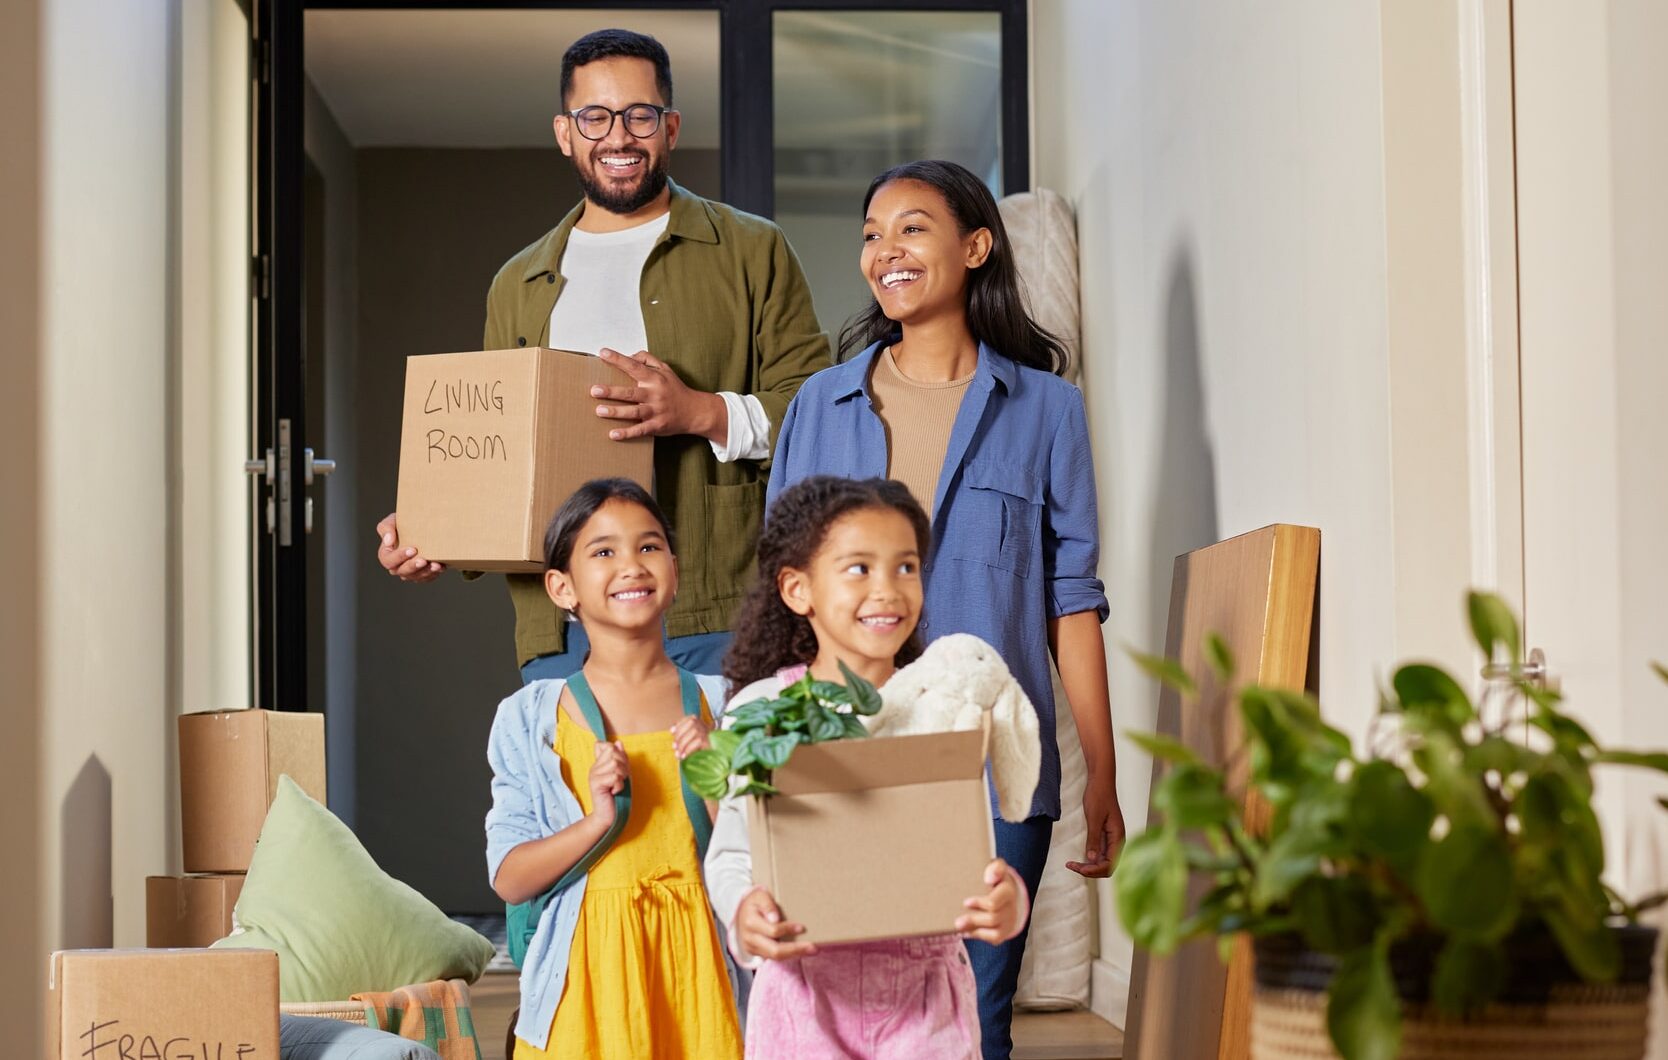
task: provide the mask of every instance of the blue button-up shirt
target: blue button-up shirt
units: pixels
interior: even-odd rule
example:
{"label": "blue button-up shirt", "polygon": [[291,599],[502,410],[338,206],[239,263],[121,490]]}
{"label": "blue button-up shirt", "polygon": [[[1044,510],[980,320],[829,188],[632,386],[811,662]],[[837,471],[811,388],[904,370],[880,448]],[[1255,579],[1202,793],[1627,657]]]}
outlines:
{"label": "blue button-up shirt", "polygon": [[[1092,610],[1104,621],[1109,607],[1097,573],[1099,549],[1095,479],[1082,395],[1075,386],[1046,372],[1021,366],[981,343],[977,369],[954,423],[933,503],[933,549],[926,563],[923,632],[928,640],[951,633],[974,634],[997,648],[1037,709],[1042,741],[1042,767],[1030,814],[1060,817],[1060,768],[1047,637],[1048,620]],[[889,454],[884,427],[873,406],[868,384],[879,343],[849,361],[818,373],[805,383],[784,416],[768,488],[769,502],[795,482],[817,473],[859,478],[886,476]]]}

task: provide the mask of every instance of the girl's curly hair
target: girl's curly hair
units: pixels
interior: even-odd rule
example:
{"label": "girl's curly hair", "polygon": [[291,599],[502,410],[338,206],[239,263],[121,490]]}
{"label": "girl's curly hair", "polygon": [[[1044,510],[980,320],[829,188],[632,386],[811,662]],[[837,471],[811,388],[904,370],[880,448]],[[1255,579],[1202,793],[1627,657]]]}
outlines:
{"label": "girl's curly hair", "polygon": [[[911,523],[923,561],[930,549],[931,525],[922,507],[901,482],[878,478],[858,480],[820,474],[804,479],[783,492],[770,508],[757,548],[757,577],[740,607],[732,639],[723,663],[723,674],[732,693],[786,667],[807,663],[816,657],[819,647],[809,620],[789,609],[781,597],[777,579],[783,568],[808,569],[832,526],[842,517],[855,511],[877,509],[897,511]],[[899,650],[895,665],[903,666],[920,656],[923,646],[918,627]]]}

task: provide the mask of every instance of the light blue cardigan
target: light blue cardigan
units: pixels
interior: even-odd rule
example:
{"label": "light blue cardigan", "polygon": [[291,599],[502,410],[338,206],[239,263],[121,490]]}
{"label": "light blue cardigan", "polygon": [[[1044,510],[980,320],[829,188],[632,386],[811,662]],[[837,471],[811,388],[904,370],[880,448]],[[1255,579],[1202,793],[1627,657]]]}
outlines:
{"label": "light blue cardigan", "polygon": [[[565,685],[563,678],[534,681],[500,702],[489,739],[488,758],[493,771],[492,806],[485,819],[489,883],[494,880],[508,853],[519,845],[555,834],[583,816],[578,800],[563,779],[554,744],[559,697]],[[555,1012],[563,993],[574,931],[587,883],[581,878],[547,904],[527,952],[520,980],[521,1012],[515,1028],[515,1035],[537,1048],[545,1048]],[[723,709],[723,679],[714,675],[696,675],[711,711]]]}

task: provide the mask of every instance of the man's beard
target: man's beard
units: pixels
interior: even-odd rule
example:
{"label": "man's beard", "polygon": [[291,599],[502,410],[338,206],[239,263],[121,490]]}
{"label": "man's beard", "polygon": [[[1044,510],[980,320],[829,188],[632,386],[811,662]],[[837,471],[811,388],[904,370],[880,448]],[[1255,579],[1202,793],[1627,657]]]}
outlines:
{"label": "man's beard", "polygon": [[616,191],[591,175],[603,166],[593,159],[588,166],[583,166],[575,159],[575,172],[586,198],[612,213],[624,215],[632,214],[653,202],[665,189],[667,182],[666,160],[664,154],[657,160],[642,152],[645,165],[642,177],[635,187]]}

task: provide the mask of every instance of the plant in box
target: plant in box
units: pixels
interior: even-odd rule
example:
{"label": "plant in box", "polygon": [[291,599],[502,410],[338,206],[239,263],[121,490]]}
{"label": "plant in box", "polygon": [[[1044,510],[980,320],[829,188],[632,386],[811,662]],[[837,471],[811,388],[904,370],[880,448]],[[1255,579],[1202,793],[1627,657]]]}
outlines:
{"label": "plant in box", "polygon": [[710,733],[710,748],[692,753],[680,765],[689,788],[707,799],[718,799],[729,793],[732,777],[743,778],[735,793],[743,795],[775,794],[770,781],[771,772],[785,764],[796,745],[869,736],[861,718],[879,713],[883,700],[875,687],[840,662],[845,685],[813,679],[808,673],[773,699],[758,699],[733,710],[727,727]]}
{"label": "plant in box", "polygon": [[[1247,792],[1231,789],[1228,776],[1168,737],[1132,734],[1132,738],[1169,765],[1152,798],[1162,822],[1127,843],[1116,873],[1119,916],[1136,943],[1164,954],[1188,939],[1216,936],[1225,954],[1232,936],[1247,932],[1256,938],[1253,1057],[1340,1055],[1349,1060],[1419,1057],[1563,1056],[1635,1058],[1643,1056],[1655,930],[1637,926],[1638,914],[1666,900],[1661,894],[1630,904],[1603,884],[1604,842],[1591,804],[1594,766],[1610,764],[1668,771],[1668,754],[1607,750],[1561,708],[1560,697],[1524,678],[1517,621],[1498,597],[1474,593],[1469,598],[1470,626],[1486,657],[1500,662],[1508,682],[1475,704],[1458,682],[1438,667],[1415,662],[1396,670],[1371,729],[1370,753],[1357,758],[1344,734],[1324,723],[1317,702],[1300,693],[1249,686],[1237,692],[1250,788],[1274,810],[1267,835],[1250,835],[1240,821]],[[1171,660],[1136,656],[1146,670],[1189,697],[1195,682]],[[1229,681],[1234,663],[1220,639],[1210,638],[1206,653],[1220,681]],[[1189,879],[1195,873],[1211,885],[1189,909]]]}

